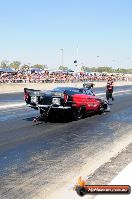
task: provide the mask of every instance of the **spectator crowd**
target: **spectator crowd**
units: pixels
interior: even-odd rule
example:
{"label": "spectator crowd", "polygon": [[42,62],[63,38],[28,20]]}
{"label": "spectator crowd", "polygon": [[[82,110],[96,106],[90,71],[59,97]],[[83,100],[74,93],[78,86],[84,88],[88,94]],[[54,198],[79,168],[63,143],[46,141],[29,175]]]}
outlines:
{"label": "spectator crowd", "polygon": [[69,83],[79,82],[98,81],[107,81],[108,77],[111,76],[114,81],[132,81],[132,78],[129,77],[129,78],[124,75],[118,74],[107,74],[101,73],[103,74],[91,73],[93,74],[82,72],[65,72],[57,71],[53,72],[46,70],[48,71],[38,72],[31,73],[24,71],[22,71],[18,70],[20,71],[10,73],[4,72],[0,72],[0,83],[62,83],[64,82]]}

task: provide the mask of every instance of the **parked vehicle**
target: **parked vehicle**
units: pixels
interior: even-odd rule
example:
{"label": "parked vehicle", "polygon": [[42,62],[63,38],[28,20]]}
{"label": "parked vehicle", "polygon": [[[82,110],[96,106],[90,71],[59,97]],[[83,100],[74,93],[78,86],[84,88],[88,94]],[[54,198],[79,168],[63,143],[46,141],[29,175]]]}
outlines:
{"label": "parked vehicle", "polygon": [[107,108],[107,106],[103,99],[98,98],[95,96],[86,92],[85,88],[67,87],[58,87],[52,90],[43,91],[30,89],[26,88],[24,90],[24,94],[25,92],[24,98],[28,106],[35,109],[40,111],[40,118],[48,118],[53,119],[62,115],[63,115],[64,118],[66,115],[70,116],[73,120],[77,120],[85,117],[89,114],[100,114],[104,112]]}

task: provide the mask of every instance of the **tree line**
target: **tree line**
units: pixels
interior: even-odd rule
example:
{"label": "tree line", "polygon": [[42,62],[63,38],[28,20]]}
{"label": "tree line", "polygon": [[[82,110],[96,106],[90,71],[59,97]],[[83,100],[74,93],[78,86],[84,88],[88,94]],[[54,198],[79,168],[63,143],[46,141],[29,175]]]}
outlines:
{"label": "tree line", "polygon": [[103,73],[101,72],[114,73],[132,73],[132,69],[128,68],[115,68],[117,69],[110,67],[107,66],[103,67],[96,67],[98,68],[94,67],[87,67],[83,66],[81,69],[86,72],[98,72]]}
{"label": "tree line", "polygon": [[[90,72],[88,73],[92,72],[96,72],[103,73],[101,72],[112,73],[124,73],[124,74],[128,73],[132,73],[132,69],[118,68],[117,69],[110,67],[88,67],[85,66],[81,67],[81,70],[85,72]],[[61,66],[60,65],[59,70],[62,70],[65,71],[70,69],[67,67]]]}
{"label": "tree line", "polygon": [[47,69],[47,66],[43,64],[44,65],[40,64],[36,64],[31,66],[31,64],[30,63],[26,64],[21,64],[21,62],[19,61],[14,61],[10,63],[8,62],[10,61],[5,60],[1,61],[1,63],[0,68],[7,69],[8,68],[12,68],[16,70],[20,70],[24,69],[28,70],[29,68],[33,68],[44,69],[42,70]]}
{"label": "tree line", "polygon": [[[8,62],[10,61],[4,60],[2,61],[1,62],[0,68],[4,68],[4,69],[8,68],[12,68],[16,70],[23,69],[36,68],[46,70],[47,68],[48,70],[47,65],[43,64],[36,64],[31,66],[31,64],[30,63],[26,64],[21,64],[21,62],[19,61],[14,61],[10,63]],[[115,68],[117,69],[108,66],[100,67],[92,67],[82,66],[81,70],[85,72],[98,72],[103,73],[101,72],[114,73],[132,73],[132,69],[128,68]],[[65,71],[72,70],[69,67],[63,66],[59,66],[58,69],[61,70]]]}

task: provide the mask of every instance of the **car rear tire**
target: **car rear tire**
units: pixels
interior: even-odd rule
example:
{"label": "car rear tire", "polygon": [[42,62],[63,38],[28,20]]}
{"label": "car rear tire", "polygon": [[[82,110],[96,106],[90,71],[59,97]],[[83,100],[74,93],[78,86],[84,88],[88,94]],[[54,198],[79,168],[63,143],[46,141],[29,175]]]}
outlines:
{"label": "car rear tire", "polygon": [[83,117],[83,112],[81,107],[77,108],[77,109],[73,111],[73,120],[77,121],[78,120],[82,119]]}

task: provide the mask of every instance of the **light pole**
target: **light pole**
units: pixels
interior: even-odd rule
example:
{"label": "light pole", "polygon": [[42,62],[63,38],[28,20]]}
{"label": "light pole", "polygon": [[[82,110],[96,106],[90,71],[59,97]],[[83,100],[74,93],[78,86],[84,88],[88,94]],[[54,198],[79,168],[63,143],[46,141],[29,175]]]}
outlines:
{"label": "light pole", "polygon": [[97,67],[99,67],[99,60],[100,56],[98,54],[97,59]]}
{"label": "light pole", "polygon": [[76,59],[78,63],[78,45],[76,48]]}
{"label": "light pole", "polygon": [[62,68],[63,66],[63,48],[59,49],[61,50],[61,58]]}
{"label": "light pole", "polygon": [[77,67],[78,63],[78,45],[76,48],[76,63],[75,61]]}
{"label": "light pole", "polygon": [[78,69],[78,45],[76,48],[76,60],[74,60],[75,67],[75,71],[79,70]]}

